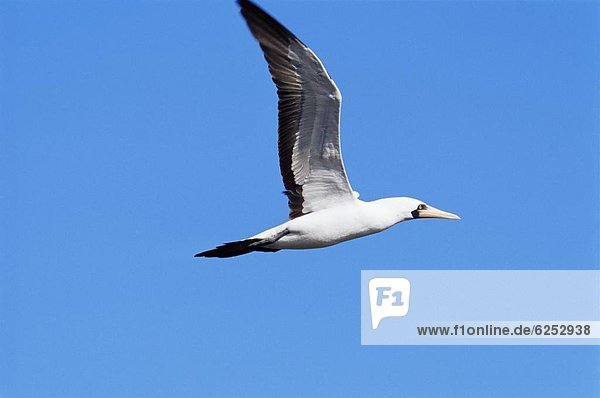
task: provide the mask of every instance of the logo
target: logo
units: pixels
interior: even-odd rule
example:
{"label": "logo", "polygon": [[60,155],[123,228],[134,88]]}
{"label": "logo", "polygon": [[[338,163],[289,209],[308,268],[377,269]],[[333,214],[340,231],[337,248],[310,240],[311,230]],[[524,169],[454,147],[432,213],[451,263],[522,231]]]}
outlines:
{"label": "logo", "polygon": [[410,283],[408,279],[404,278],[374,278],[369,281],[369,292],[371,316],[372,328],[373,330],[377,329],[382,319],[389,317],[402,317],[407,315],[409,309],[410,291]]}

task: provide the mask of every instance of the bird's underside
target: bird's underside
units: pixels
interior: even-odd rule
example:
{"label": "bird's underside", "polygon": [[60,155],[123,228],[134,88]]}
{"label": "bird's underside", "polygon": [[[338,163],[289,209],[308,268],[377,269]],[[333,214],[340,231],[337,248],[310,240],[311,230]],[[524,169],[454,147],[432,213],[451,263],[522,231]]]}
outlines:
{"label": "bird's underside", "polygon": [[204,257],[230,257],[248,253],[253,251],[274,252],[283,249],[310,249],[330,246],[345,241],[378,232],[389,227],[399,221],[395,215],[385,216],[385,207],[377,201],[373,202],[365,202],[356,200],[342,205],[333,207],[308,214],[288,221],[244,240],[235,242],[230,242],[198,255]]}

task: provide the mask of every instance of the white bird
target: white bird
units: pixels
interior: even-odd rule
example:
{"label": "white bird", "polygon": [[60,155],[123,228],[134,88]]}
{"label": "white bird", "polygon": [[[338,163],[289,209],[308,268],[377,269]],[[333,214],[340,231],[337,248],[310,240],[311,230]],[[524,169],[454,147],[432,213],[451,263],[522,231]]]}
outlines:
{"label": "white bird", "polygon": [[196,257],[232,257],[255,251],[274,252],[283,249],[301,249],[320,248],[383,231],[398,223],[409,220],[427,218],[460,219],[457,215],[439,210],[419,200],[406,197],[387,198],[369,202],[358,200],[358,193],[352,190],[343,165],[339,134],[341,94],[319,59],[308,47],[286,28],[249,0],[238,0],[242,15],[245,19],[253,36],[257,39],[263,52],[278,93],[278,145],[280,169],[290,210],[289,221],[243,240],[226,243],[214,249],[196,254]]}

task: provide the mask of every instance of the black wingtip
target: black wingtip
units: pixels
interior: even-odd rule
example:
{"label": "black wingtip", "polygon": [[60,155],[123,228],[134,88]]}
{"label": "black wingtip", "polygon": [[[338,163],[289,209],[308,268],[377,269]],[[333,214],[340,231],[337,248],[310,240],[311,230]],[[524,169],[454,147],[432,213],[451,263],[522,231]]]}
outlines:
{"label": "black wingtip", "polygon": [[259,8],[256,4],[251,1],[247,0],[236,0],[236,2],[240,8],[244,9],[245,8]]}
{"label": "black wingtip", "polygon": [[255,239],[247,239],[240,241],[228,242],[213,249],[196,254],[194,257],[201,257],[214,258],[212,257],[224,258],[237,256],[249,253],[253,251],[272,251],[269,249],[264,249],[260,247],[260,243],[264,242],[263,240],[254,238]]}

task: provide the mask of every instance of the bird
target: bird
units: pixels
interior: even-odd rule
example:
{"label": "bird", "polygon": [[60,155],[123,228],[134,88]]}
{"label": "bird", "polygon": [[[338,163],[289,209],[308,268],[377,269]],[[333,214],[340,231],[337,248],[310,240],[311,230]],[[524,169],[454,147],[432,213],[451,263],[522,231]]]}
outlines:
{"label": "bird", "polygon": [[450,219],[461,219],[457,215],[440,210],[420,200],[407,197],[386,198],[372,201],[361,201],[358,193],[352,189],[345,171],[340,144],[340,114],[342,98],[340,91],[320,60],[311,49],[289,30],[250,0],[236,0],[241,14],[261,48],[278,95],[278,146],[279,164],[289,208],[289,220],[281,224],[245,239],[225,243],[213,249],[198,253],[194,257],[227,258],[254,252],[276,252],[283,249],[310,249],[327,247],[346,241],[380,232],[404,221],[429,218]]}

